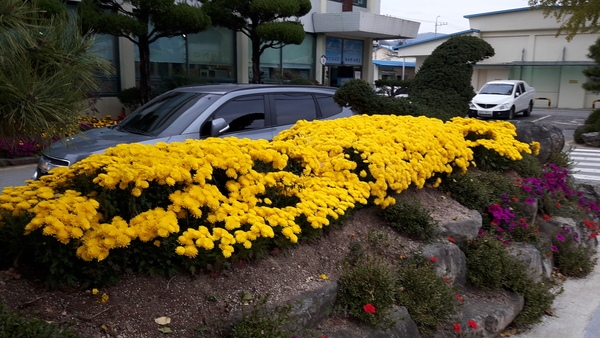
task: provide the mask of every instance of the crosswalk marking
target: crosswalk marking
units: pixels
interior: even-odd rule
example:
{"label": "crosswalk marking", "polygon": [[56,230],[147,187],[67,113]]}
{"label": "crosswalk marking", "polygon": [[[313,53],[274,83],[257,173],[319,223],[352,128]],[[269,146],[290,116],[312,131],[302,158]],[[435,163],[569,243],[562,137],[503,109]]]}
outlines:
{"label": "crosswalk marking", "polygon": [[600,149],[580,148],[573,148],[569,153],[570,160],[573,161],[574,166],[571,172],[573,177],[578,180],[589,181],[600,181],[600,164]]}

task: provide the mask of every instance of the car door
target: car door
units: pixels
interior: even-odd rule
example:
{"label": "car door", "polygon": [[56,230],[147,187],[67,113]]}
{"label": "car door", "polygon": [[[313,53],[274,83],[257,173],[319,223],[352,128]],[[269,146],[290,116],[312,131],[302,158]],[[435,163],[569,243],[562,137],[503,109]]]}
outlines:
{"label": "car door", "polygon": [[270,115],[268,113],[266,96],[263,94],[252,94],[233,98],[226,102],[213,113],[202,125],[200,132],[200,137],[202,138],[210,136],[211,121],[221,118],[225,120],[230,127],[220,135],[221,137],[234,136],[239,138],[260,139],[272,139],[273,134]]}
{"label": "car door", "polygon": [[317,106],[313,94],[309,92],[281,92],[271,94],[271,105],[274,115],[274,135],[293,126],[297,121],[302,120],[312,121],[318,118],[317,111]]}
{"label": "car door", "polygon": [[516,84],[515,93],[515,111],[517,112],[525,110],[527,108],[528,102],[527,98],[525,94],[525,89],[524,84],[521,82]]}

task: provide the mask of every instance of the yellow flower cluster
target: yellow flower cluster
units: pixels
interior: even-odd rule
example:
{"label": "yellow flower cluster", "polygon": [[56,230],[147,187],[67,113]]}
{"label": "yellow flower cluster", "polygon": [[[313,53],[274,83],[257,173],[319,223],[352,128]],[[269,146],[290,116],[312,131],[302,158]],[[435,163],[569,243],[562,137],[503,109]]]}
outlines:
{"label": "yellow flower cluster", "polygon": [[[528,145],[515,140],[514,126],[509,123],[457,118],[445,123],[440,120],[422,117],[375,115],[323,121],[299,122],[291,129],[283,132],[272,141],[229,138],[215,138],[157,145],[129,144],[108,149],[104,154],[93,155],[67,168],[59,168],[27,186],[6,188],[0,198],[0,215],[7,213],[17,217],[30,213],[34,217],[24,230],[26,234],[38,229],[66,244],[75,239],[78,257],[88,261],[105,259],[112,248],[125,247],[133,240],[152,241],[159,247],[159,239],[177,235],[176,253],[194,258],[203,250],[219,250],[224,257],[231,257],[237,245],[249,249],[258,238],[272,238],[279,234],[295,243],[303,229],[297,220],[306,220],[312,228],[320,228],[372,197],[375,204],[385,207],[395,202],[389,192],[399,193],[411,186],[421,188],[430,179],[449,174],[454,170],[466,170],[473,162],[472,147],[483,146],[513,160],[521,159],[521,153],[539,150],[539,144]],[[169,197],[170,204],[166,207],[143,211],[128,221],[118,216],[106,220],[96,198],[101,191],[118,189],[129,191],[134,198],[144,198],[144,192],[152,185],[176,187]],[[70,185],[76,176],[88,176],[98,186],[96,191],[83,196]],[[267,197],[269,192],[298,202],[283,207]],[[189,216],[204,223],[180,232],[180,222]],[[303,171],[299,173],[283,171],[292,160],[302,165]],[[260,162],[272,166],[273,170],[257,171],[255,165]],[[357,174],[355,158],[360,158],[365,169]],[[473,141],[464,138],[474,133],[482,136]],[[216,169],[225,174],[216,176]]]}

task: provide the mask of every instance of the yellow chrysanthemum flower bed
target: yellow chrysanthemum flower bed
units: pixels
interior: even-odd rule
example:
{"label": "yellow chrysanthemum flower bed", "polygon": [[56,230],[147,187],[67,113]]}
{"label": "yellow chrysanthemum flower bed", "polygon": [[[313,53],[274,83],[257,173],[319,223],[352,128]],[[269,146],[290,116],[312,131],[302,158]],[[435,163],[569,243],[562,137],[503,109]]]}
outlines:
{"label": "yellow chrysanthemum flower bed", "polygon": [[[423,117],[376,115],[322,121],[300,122],[271,141],[228,138],[214,138],[151,146],[139,144],[121,145],[107,150],[104,154],[94,155],[67,168],[58,168],[38,181],[31,181],[25,186],[5,188],[0,198],[0,221],[22,217],[31,218],[23,230],[24,236],[38,231],[74,248],[78,257],[86,261],[105,260],[113,249],[127,247],[134,241],[150,242],[160,249],[161,239],[176,238],[175,254],[192,258],[207,252],[218,252],[227,259],[239,248],[251,249],[257,239],[279,237],[295,243],[306,228],[320,229],[357,206],[372,203],[385,207],[395,202],[392,195],[413,186],[421,188],[427,183],[438,184],[442,178],[456,170],[464,171],[474,163],[472,148],[482,146],[512,160],[521,159],[521,154],[539,150],[539,144],[528,145],[515,140],[515,127],[509,123],[456,118],[449,122]],[[108,195],[123,192],[111,201]]]}

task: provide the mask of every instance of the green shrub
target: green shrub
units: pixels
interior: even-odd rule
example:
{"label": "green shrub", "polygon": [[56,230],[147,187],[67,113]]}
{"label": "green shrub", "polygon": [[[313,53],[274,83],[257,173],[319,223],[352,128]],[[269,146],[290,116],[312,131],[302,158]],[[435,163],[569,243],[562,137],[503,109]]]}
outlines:
{"label": "green shrub", "polygon": [[584,123],[586,125],[600,125],[600,109],[595,109],[586,119]]}
{"label": "green shrub", "polygon": [[[360,250],[360,246],[355,246],[351,256],[343,268],[342,275],[339,281],[339,288],[337,294],[337,306],[341,311],[362,322],[376,327],[387,328],[394,324],[389,314],[395,301],[396,289],[396,277],[392,272],[391,266],[381,259],[364,253]],[[375,311],[373,314],[370,309]]]}
{"label": "green shrub", "polygon": [[477,210],[485,214],[489,205],[500,202],[503,194],[510,196],[518,196],[521,192],[515,185],[513,180],[498,172],[479,172],[469,171],[466,173],[456,173],[443,180],[440,186],[442,190],[449,193],[456,201],[470,209]]}
{"label": "green shrub", "polygon": [[[288,338],[302,330],[296,324],[298,319],[292,314],[293,308],[292,304],[288,304],[284,306],[277,306],[269,310],[266,304],[269,296],[266,296],[259,297],[255,300],[255,304],[251,305],[251,311],[243,311],[242,319],[232,325],[231,338],[251,338],[255,337],[274,338]],[[254,298],[248,294],[244,294],[241,298]],[[244,302],[251,299],[246,300],[242,299]]]}
{"label": "green shrub", "polygon": [[516,258],[510,255],[505,245],[494,237],[488,234],[484,234],[481,236],[470,240],[461,247],[467,258],[467,273],[468,281],[474,286],[485,289],[494,289],[503,288],[524,296],[524,307],[515,321],[522,325],[528,325],[538,322],[546,311],[550,309],[555,296],[551,292],[552,285],[548,281],[536,282],[528,276],[524,264]]}
{"label": "green shrub", "polygon": [[29,319],[20,313],[8,310],[2,302],[0,302],[0,337],[19,337],[42,338],[75,338],[80,336],[68,330],[41,320],[33,318]]}
{"label": "green shrub", "polygon": [[123,90],[118,93],[117,96],[121,103],[132,112],[136,110],[140,106],[142,101],[141,96],[141,91],[139,87],[132,87]]}
{"label": "green shrub", "polygon": [[457,302],[455,298],[456,291],[445,282],[443,278],[437,275],[430,263],[420,256],[416,256],[407,259],[402,262],[398,270],[398,285],[399,289],[397,293],[398,302],[402,305],[406,307],[411,317],[422,330],[434,329],[439,325],[444,324],[449,322],[451,315],[455,313]]}
{"label": "green shrub", "polygon": [[564,228],[553,236],[552,237],[552,243],[554,247],[554,260],[556,268],[565,276],[581,278],[587,276],[593,269],[596,263],[596,258],[594,258],[595,250],[581,243],[581,239],[579,234],[575,235],[569,228]]}
{"label": "green shrub", "polygon": [[429,210],[424,207],[418,200],[406,198],[397,198],[396,203],[382,210],[383,216],[393,229],[410,238],[427,241],[432,240],[435,234],[436,222],[431,216]]}
{"label": "green shrub", "polygon": [[521,155],[524,157],[520,160],[514,161],[510,164],[510,168],[514,170],[522,177],[541,177],[543,172],[542,167],[539,161],[535,155],[525,153]]}

